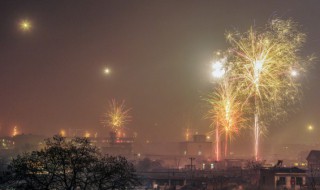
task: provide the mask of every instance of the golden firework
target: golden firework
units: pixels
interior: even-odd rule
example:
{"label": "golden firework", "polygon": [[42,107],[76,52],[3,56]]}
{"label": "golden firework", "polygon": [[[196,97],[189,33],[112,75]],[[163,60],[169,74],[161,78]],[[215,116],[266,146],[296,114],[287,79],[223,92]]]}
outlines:
{"label": "golden firework", "polygon": [[229,137],[232,137],[233,135],[238,133],[239,131],[244,125],[243,125],[245,120],[243,116],[243,111],[241,110],[242,104],[239,100],[237,94],[233,88],[233,87],[227,84],[220,84],[218,88],[208,100],[211,106],[211,108],[208,113],[208,115],[211,119],[212,120],[218,122],[221,127],[221,132],[226,133],[227,133]]}
{"label": "golden firework", "polygon": [[231,45],[229,57],[228,57],[231,68],[229,73],[230,77],[236,79],[236,85],[240,93],[245,97],[243,101],[243,106],[249,107],[254,116],[255,155],[256,161],[258,158],[259,136],[261,135],[263,124],[265,124],[274,118],[287,113],[287,106],[295,102],[298,98],[300,83],[294,78],[300,73],[304,73],[307,62],[300,56],[302,46],[305,41],[306,35],[298,30],[298,25],[291,20],[284,20],[276,19],[269,22],[265,28],[256,28],[252,27],[247,32],[241,33],[237,32],[233,33],[229,33],[225,36]]}
{"label": "golden firework", "polygon": [[[233,84],[217,88],[212,100],[210,103],[213,109],[209,111],[209,115],[215,116],[211,119],[216,122],[216,129],[220,126],[221,129],[216,131],[232,134],[236,133],[238,129],[232,126],[234,119],[238,116],[231,116],[231,110],[239,110],[239,117],[246,121],[250,118],[254,124],[254,156],[257,161],[259,153],[259,138],[267,128],[266,127],[271,120],[287,114],[288,106],[294,104],[299,98],[301,84],[296,78],[306,71],[306,67],[312,58],[306,59],[301,56],[301,48],[305,41],[306,35],[300,32],[298,24],[290,20],[273,19],[263,28],[258,28],[252,27],[244,33],[238,32],[229,33],[225,36],[230,44],[230,48],[223,54],[224,58],[214,62],[212,75],[218,79],[224,78],[222,80]],[[216,55],[221,56],[221,51]],[[235,103],[234,108],[230,106]],[[220,138],[218,134],[216,139]]]}
{"label": "golden firework", "polygon": [[212,133],[216,133],[216,148],[217,160],[219,160],[219,140],[221,135],[225,133],[225,157],[227,154],[227,147],[228,141],[230,141],[235,135],[239,134],[240,130],[246,126],[246,118],[244,117],[244,113],[242,109],[242,103],[237,90],[234,85],[230,82],[228,77],[225,78],[218,86],[215,90],[207,100],[209,102],[210,106],[207,116],[212,122],[213,129]]}
{"label": "golden firework", "polygon": [[303,73],[305,70],[305,62],[300,55],[300,49],[305,40],[305,34],[298,31],[297,24],[290,20],[282,20],[276,19],[267,24],[266,28],[260,29],[256,29],[252,28],[248,31],[244,33],[227,34],[227,38],[231,45],[231,55],[229,58],[232,63],[232,68],[231,73],[232,77],[237,79],[237,85],[243,94],[247,97],[244,102],[246,105],[253,104],[258,106],[257,111],[261,114],[267,113],[272,110],[280,108],[282,104],[289,104],[293,102],[297,99],[298,89],[300,85],[296,79],[297,73]]}
{"label": "golden firework", "polygon": [[129,113],[131,109],[130,108],[126,108],[125,103],[125,101],[120,102],[122,103],[117,103],[116,100],[113,99],[110,103],[109,101],[109,107],[107,112],[104,117],[104,119],[102,122],[102,123],[107,125],[111,127],[111,128],[114,132],[119,133],[123,128],[131,119],[131,117]]}

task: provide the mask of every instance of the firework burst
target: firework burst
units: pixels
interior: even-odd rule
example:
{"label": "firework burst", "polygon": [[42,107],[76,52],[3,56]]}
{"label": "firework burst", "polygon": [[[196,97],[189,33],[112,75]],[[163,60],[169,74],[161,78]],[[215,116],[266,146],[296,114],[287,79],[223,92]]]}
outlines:
{"label": "firework burst", "polygon": [[244,95],[243,106],[249,107],[254,116],[254,132],[255,142],[254,149],[256,161],[259,155],[259,140],[262,130],[261,128],[270,120],[286,113],[286,109],[287,105],[294,103],[298,98],[300,84],[295,79],[298,73],[304,73],[306,62],[300,55],[300,51],[305,39],[306,35],[300,32],[296,23],[290,20],[282,20],[276,19],[269,22],[265,28],[257,29],[252,27],[249,31],[242,33],[237,32],[227,34],[226,38],[231,45],[229,58],[231,67],[230,73],[231,77],[236,79],[239,92]]}
{"label": "firework burst", "polygon": [[219,145],[220,137],[225,133],[225,156],[227,156],[227,147],[228,141],[230,141],[234,136],[238,134],[241,129],[245,127],[245,123],[246,119],[243,116],[242,104],[240,101],[237,91],[234,86],[229,82],[227,76],[218,86],[215,91],[207,100],[209,102],[210,106],[207,116],[212,121],[212,125],[216,138],[216,159],[219,160]]}
{"label": "firework burst", "polygon": [[[263,28],[258,28],[252,27],[246,32],[242,33],[238,32],[229,33],[225,36],[230,44],[230,48],[222,54],[225,57],[214,62],[212,75],[218,79],[223,79],[216,91],[209,101],[211,108],[208,114],[215,123],[216,143],[218,144],[220,140],[220,133],[226,133],[226,139],[239,132],[239,126],[248,121],[253,122],[254,136],[254,156],[257,161],[259,157],[259,142],[260,137],[267,129],[268,122],[279,117],[287,114],[288,106],[294,104],[299,98],[301,84],[295,78],[305,72],[308,64],[312,61],[312,57],[305,59],[301,56],[301,48],[305,41],[306,35],[300,32],[297,24],[291,20],[287,20],[273,19]],[[221,51],[217,55],[221,56]],[[217,144],[216,151],[219,148]]]}
{"label": "firework burst", "polygon": [[105,113],[104,118],[102,122],[103,124],[108,126],[117,134],[121,136],[121,134],[125,125],[130,121],[131,121],[131,117],[129,113],[131,109],[130,108],[126,108],[125,103],[125,101],[120,102],[122,103],[117,103],[116,100],[113,99],[110,103],[109,101],[109,107],[107,113]]}

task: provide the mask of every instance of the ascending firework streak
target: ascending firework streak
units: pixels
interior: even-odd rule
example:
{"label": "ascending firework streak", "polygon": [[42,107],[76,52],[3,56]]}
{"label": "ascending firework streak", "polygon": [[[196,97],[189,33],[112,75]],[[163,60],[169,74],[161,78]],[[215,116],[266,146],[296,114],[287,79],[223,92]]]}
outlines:
{"label": "ascending firework streak", "polygon": [[282,113],[286,112],[285,107],[289,104],[293,103],[297,98],[299,84],[293,79],[299,72],[304,71],[304,67],[306,63],[300,56],[300,50],[305,40],[305,35],[298,30],[297,24],[290,20],[283,20],[275,19],[268,23],[264,29],[257,29],[252,27],[249,31],[242,33],[227,34],[227,38],[231,45],[229,59],[232,64],[232,68],[230,73],[231,77],[236,78],[238,88],[241,94],[245,95],[243,105],[252,108],[254,124],[254,156],[257,161],[259,157],[259,138],[262,132],[262,128],[266,122],[270,121],[271,117],[278,116]]}
{"label": "ascending firework streak", "polygon": [[122,131],[125,125],[131,120],[131,115],[130,117],[129,112],[131,109],[126,108],[125,103],[123,100],[121,103],[117,103],[115,100],[111,100],[113,101],[109,102],[109,108],[107,112],[108,113],[105,113],[102,123],[107,125],[110,126],[113,131],[119,136],[121,136],[123,131]]}
{"label": "ascending firework streak", "polygon": [[214,93],[207,100],[211,106],[207,116],[209,118],[213,121],[212,126],[216,127],[215,128],[216,144],[216,160],[219,161],[220,159],[220,152],[219,147],[221,134],[225,134],[225,148],[224,153],[226,158],[227,155],[228,141],[230,141],[234,135],[239,133],[239,130],[245,126],[245,117],[243,117],[242,103],[240,101],[237,91],[231,82],[230,82],[228,77],[225,77],[216,89]]}

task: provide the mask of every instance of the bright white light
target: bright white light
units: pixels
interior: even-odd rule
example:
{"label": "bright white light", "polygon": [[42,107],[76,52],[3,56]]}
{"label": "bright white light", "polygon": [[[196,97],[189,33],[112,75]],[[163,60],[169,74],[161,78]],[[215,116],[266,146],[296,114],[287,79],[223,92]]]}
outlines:
{"label": "bright white light", "polygon": [[219,70],[215,70],[212,72],[212,76],[216,78],[220,78],[224,76],[225,72],[225,70],[223,69]]}
{"label": "bright white light", "polygon": [[29,31],[31,28],[31,24],[28,20],[25,20],[21,21],[19,25],[20,25],[20,28],[24,31]]}
{"label": "bright white light", "polygon": [[263,67],[263,62],[264,64],[263,60],[257,60],[253,63],[254,65],[254,69],[253,67],[254,71],[254,83],[257,84],[258,84],[259,80],[260,77],[259,77]]}
{"label": "bright white light", "polygon": [[298,73],[296,70],[292,70],[291,72],[291,76],[295,77],[296,75],[297,77]]}
{"label": "bright white light", "polygon": [[111,73],[110,72],[110,69],[107,68],[103,71],[107,74]]}
{"label": "bright white light", "polygon": [[226,63],[226,58],[223,58],[219,60],[212,63],[212,67],[213,71],[212,72],[212,76],[216,78],[220,78],[224,76],[225,72],[225,69],[223,68],[225,61]]}
{"label": "bright white light", "polygon": [[254,72],[258,74],[261,72],[263,65],[263,61],[262,60],[258,60],[254,62]]}
{"label": "bright white light", "polygon": [[213,70],[217,70],[222,69],[223,65],[222,62],[218,61],[212,63],[212,68]]}

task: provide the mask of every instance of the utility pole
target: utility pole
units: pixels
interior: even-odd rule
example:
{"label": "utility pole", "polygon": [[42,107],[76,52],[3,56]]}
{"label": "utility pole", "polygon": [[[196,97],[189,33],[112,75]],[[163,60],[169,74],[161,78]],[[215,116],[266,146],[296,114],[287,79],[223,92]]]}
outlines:
{"label": "utility pole", "polygon": [[188,158],[190,159],[191,163],[190,167],[191,165],[191,170],[192,172],[193,164],[193,160],[195,160],[195,158],[193,157]]}
{"label": "utility pole", "polygon": [[195,158],[193,157],[188,158],[190,159],[191,165],[190,163],[191,171],[191,181],[190,179],[191,183],[193,183],[193,170],[192,172],[193,164],[193,160],[195,160]]}

